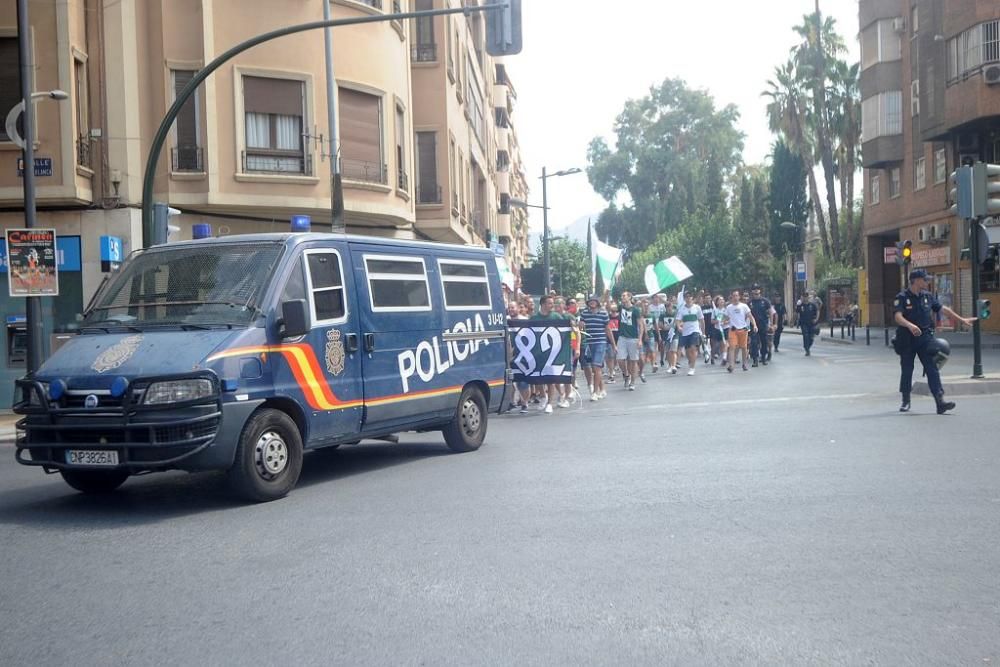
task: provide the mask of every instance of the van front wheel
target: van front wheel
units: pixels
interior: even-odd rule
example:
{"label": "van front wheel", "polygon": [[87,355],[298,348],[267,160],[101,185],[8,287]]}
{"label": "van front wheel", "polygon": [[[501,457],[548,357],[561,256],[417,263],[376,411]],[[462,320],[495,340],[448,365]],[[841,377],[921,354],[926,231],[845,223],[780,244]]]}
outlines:
{"label": "van front wheel", "polygon": [[284,412],[274,409],[263,409],[258,411],[247,421],[240,438],[233,465],[228,472],[228,480],[231,488],[238,496],[253,502],[265,502],[280,498],[288,494],[296,484],[301,471],[303,456],[303,448],[300,434],[293,420]]}
{"label": "van front wheel", "polygon": [[467,452],[477,450],[483,443],[487,429],[487,409],[485,400],[481,391],[475,387],[466,387],[462,392],[454,419],[442,430],[447,446],[455,452]]}

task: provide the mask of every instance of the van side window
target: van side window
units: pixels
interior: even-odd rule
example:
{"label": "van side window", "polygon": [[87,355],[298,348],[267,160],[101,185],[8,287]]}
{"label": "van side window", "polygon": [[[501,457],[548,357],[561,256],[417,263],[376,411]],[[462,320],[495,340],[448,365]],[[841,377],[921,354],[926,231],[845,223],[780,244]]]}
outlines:
{"label": "van side window", "polygon": [[301,260],[297,260],[295,266],[289,275],[282,293],[280,303],[288,301],[304,299],[306,298],[305,284]]}
{"label": "van side window", "polygon": [[309,252],[306,256],[309,270],[310,286],[314,308],[315,322],[339,319],[344,317],[346,313],[342,271],[339,257],[336,253],[328,252]]}
{"label": "van side window", "polygon": [[429,286],[425,265],[422,258],[378,256],[365,256],[365,262],[373,311],[415,311],[430,310],[431,306]]}
{"label": "van side window", "polygon": [[483,262],[450,261],[440,260],[439,265],[446,309],[490,309],[492,305],[486,267]]}

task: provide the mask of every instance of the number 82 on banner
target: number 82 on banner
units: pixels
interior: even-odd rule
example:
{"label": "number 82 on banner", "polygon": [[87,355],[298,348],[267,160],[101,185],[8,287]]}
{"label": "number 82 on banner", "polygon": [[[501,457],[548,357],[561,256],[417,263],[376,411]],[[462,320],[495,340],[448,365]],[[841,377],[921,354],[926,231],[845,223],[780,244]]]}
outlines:
{"label": "number 82 on banner", "polygon": [[510,322],[512,357],[511,363],[515,381],[526,382],[534,384],[567,383],[572,382],[572,349],[570,339],[572,331],[571,327],[563,321],[545,322],[540,321],[522,322]]}

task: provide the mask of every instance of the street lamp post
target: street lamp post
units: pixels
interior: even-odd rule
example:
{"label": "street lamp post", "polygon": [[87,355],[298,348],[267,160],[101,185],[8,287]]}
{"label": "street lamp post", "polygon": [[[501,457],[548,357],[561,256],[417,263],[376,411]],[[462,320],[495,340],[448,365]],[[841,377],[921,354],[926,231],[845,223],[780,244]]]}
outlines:
{"label": "street lamp post", "polygon": [[[25,227],[30,229],[36,227],[36,200],[34,170],[34,117],[33,100],[45,97],[60,100],[68,97],[64,91],[53,91],[33,94],[31,90],[33,70],[30,43],[30,24],[28,13],[27,0],[17,0],[18,42],[21,102],[19,106],[23,105],[23,124],[24,136],[22,148],[23,167],[22,176]],[[42,321],[41,298],[36,296],[27,296],[25,307],[27,338],[26,370],[29,376],[34,374],[40,365],[42,352]],[[16,128],[16,116],[14,122]]]}
{"label": "street lamp post", "polygon": [[542,241],[543,249],[543,268],[544,274],[545,294],[549,294],[551,290],[549,239],[547,213],[548,209],[547,202],[547,178],[563,176],[574,174],[581,173],[581,169],[576,167],[547,174],[546,167],[543,166],[541,178],[542,182],[543,235]]}

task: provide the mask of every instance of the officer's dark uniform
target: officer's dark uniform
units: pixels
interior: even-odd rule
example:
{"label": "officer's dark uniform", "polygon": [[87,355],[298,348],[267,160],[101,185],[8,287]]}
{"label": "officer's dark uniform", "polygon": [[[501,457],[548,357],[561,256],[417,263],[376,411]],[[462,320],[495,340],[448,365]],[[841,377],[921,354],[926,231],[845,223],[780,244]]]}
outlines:
{"label": "officer's dark uniform", "polygon": [[773,339],[773,346],[775,351],[778,351],[786,317],[787,315],[787,309],[783,302],[773,305],[776,312],[776,328]]}
{"label": "officer's dark uniform", "polygon": [[767,337],[770,320],[771,302],[764,297],[750,298],[749,305],[750,309],[758,328],[756,333],[751,334],[750,354],[755,366],[759,360],[766,364],[769,356],[767,344]]}
{"label": "officer's dark uniform", "polygon": [[805,298],[796,305],[796,310],[799,325],[802,334],[804,349],[808,356],[814,340],[815,324],[819,314],[817,304],[811,299]]}
{"label": "officer's dark uniform", "polygon": [[894,312],[902,313],[903,317],[911,323],[920,328],[921,332],[920,336],[914,336],[907,327],[897,327],[897,349],[900,355],[901,373],[899,389],[903,397],[903,403],[908,405],[912,386],[912,378],[915,356],[919,358],[927,377],[929,388],[937,403],[941,403],[944,394],[938,367],[934,361],[934,332],[936,315],[942,309],[938,299],[931,293],[925,290],[916,295],[909,288],[896,295],[894,302]]}

